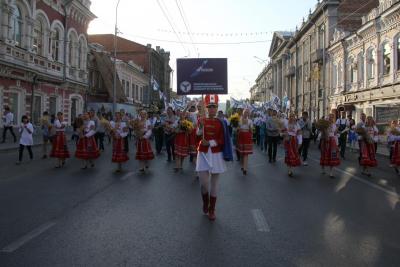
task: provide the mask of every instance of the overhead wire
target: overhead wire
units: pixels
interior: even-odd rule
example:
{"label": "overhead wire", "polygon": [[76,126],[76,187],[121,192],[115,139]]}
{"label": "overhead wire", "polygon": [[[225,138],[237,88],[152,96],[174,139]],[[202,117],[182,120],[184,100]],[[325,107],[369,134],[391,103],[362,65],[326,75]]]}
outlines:
{"label": "overhead wire", "polygon": [[183,22],[187,31],[189,37],[195,50],[195,53],[198,53],[198,50],[195,44],[194,43],[190,29],[189,24],[185,15],[184,16],[184,11],[183,6],[181,2],[177,0],[175,0],[175,2],[177,6]]}

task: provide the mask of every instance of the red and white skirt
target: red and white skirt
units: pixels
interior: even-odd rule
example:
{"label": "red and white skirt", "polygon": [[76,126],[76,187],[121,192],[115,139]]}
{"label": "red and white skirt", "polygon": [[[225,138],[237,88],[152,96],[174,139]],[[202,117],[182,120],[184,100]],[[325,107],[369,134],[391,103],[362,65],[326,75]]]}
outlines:
{"label": "red and white skirt", "polygon": [[200,144],[201,138],[202,137],[198,137],[197,134],[197,130],[195,127],[189,135],[189,154],[193,156],[196,156],[197,154],[197,149],[199,142]]}
{"label": "red and white skirt", "polygon": [[52,150],[50,156],[51,157],[62,159],[65,159],[70,157],[69,151],[68,150],[66,138],[64,132],[56,132],[56,134],[52,139]]}
{"label": "red and white skirt", "polygon": [[129,157],[127,152],[125,148],[125,142],[123,138],[113,138],[112,158],[112,162],[119,163],[125,162],[129,160]]}
{"label": "red and white skirt", "polygon": [[285,163],[290,167],[296,167],[301,165],[300,154],[299,156],[298,147],[298,140],[296,136],[289,136],[289,139],[284,141],[285,155]]}
{"label": "red and white skirt", "polygon": [[336,142],[336,138],[334,137],[330,137],[326,140],[321,140],[321,152],[320,165],[323,166],[328,166],[332,167],[340,165],[339,151],[338,146]]}
{"label": "red and white skirt", "polygon": [[87,160],[97,159],[100,155],[100,153],[96,143],[95,140],[94,136],[90,136],[92,137],[85,137],[79,138],[77,145],[77,148],[75,152],[75,157],[80,159]]}
{"label": "red and white skirt", "polygon": [[373,167],[377,166],[377,161],[375,155],[375,147],[374,143],[368,143],[362,140],[360,142],[361,153],[360,156],[360,165],[366,167]]}
{"label": "red and white skirt", "polygon": [[146,139],[145,138],[141,138],[136,141],[136,159],[145,161],[154,159],[154,154],[152,150],[150,142]]}
{"label": "red and white skirt", "polygon": [[176,134],[174,143],[175,147],[175,155],[181,157],[185,157],[189,155],[189,135],[183,132],[181,132]]}
{"label": "red and white skirt", "polygon": [[246,131],[239,131],[238,134],[237,144],[236,148],[238,152],[242,155],[248,155],[253,153],[253,145],[252,132]]}
{"label": "red and white skirt", "polygon": [[400,141],[396,141],[394,145],[392,153],[391,164],[395,165],[396,166],[400,166]]}

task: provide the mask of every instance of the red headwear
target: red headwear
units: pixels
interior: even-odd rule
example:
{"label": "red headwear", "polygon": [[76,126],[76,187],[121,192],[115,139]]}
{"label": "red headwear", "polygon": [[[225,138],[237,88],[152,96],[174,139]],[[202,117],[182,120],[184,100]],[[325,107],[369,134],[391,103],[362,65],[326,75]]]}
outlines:
{"label": "red headwear", "polygon": [[205,100],[206,107],[207,106],[214,105],[218,106],[218,104],[219,100],[218,95],[214,94],[210,95],[206,95]]}

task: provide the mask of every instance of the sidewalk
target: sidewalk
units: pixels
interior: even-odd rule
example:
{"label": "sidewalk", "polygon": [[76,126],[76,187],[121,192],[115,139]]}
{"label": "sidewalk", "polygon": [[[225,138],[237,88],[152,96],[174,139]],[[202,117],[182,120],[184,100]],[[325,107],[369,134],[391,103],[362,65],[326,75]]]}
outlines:
{"label": "sidewalk", "polygon": [[[19,148],[19,135],[18,128],[14,128],[14,133],[16,134],[17,138],[16,142],[14,144],[13,139],[13,138],[10,132],[7,132],[6,137],[6,142],[4,143],[0,143],[0,152],[5,152],[15,150]],[[41,146],[43,143],[42,130],[39,128],[35,128],[35,130],[33,136],[33,147]],[[67,141],[71,140],[72,133],[72,129],[73,128],[69,127],[66,129],[66,133]],[[3,129],[3,128],[2,127],[0,132],[2,135]],[[0,138],[2,138],[2,136],[0,136]]]}

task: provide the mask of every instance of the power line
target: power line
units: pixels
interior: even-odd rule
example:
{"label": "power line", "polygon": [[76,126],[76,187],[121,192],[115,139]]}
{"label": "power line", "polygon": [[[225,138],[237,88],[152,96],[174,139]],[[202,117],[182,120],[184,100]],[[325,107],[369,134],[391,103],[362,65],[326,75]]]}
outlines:
{"label": "power line", "polygon": [[196,53],[198,50],[194,43],[189,26],[188,25],[189,23],[187,21],[185,15],[184,17],[183,5],[182,8],[180,6],[182,3],[181,4],[180,0],[178,4],[178,0],[175,0],[175,2],[177,6],[182,19],[189,36],[190,39],[192,43]]}

